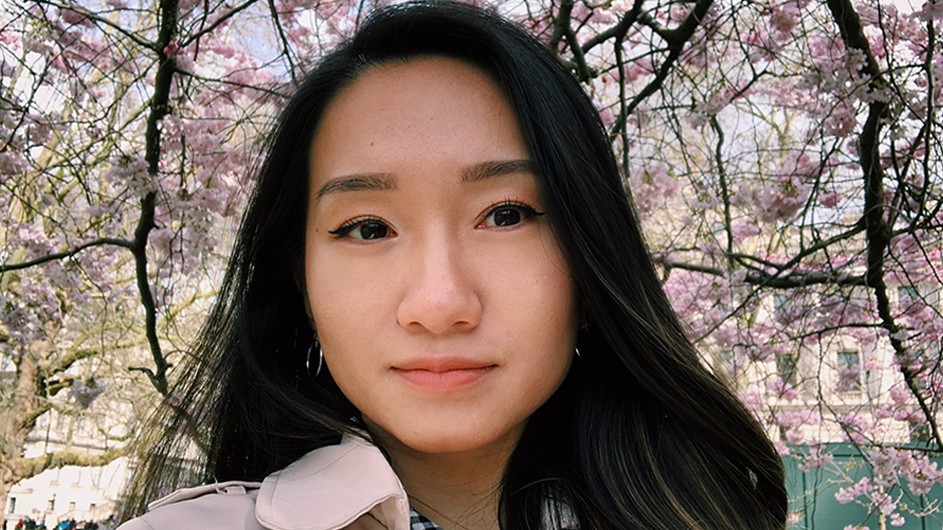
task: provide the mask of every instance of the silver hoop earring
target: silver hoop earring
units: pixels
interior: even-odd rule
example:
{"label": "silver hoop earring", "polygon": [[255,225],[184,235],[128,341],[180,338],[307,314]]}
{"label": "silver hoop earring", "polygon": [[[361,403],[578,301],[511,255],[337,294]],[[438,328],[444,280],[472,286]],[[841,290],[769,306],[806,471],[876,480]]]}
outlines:
{"label": "silver hoop earring", "polygon": [[580,359],[582,359],[579,349],[576,347],[574,347],[575,356]]}
{"label": "silver hoop earring", "polygon": [[319,342],[315,339],[309,347],[307,354],[305,365],[307,374],[311,376],[310,368],[312,352],[317,345],[318,357],[318,365],[314,374],[313,377],[316,378],[318,377],[322,369],[324,361],[323,351],[320,346]]}

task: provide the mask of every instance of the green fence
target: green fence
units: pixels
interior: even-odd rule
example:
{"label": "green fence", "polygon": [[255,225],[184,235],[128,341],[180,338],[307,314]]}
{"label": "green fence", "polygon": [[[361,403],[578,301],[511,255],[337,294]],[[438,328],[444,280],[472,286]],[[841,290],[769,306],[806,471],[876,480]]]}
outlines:
{"label": "green fence", "polygon": [[[879,515],[874,507],[867,507],[855,502],[841,505],[834,496],[840,489],[864,477],[871,477],[871,469],[853,446],[846,444],[828,444],[825,449],[833,458],[833,462],[820,468],[802,470],[796,459],[789,457],[784,458],[790,503],[790,512],[799,520],[790,525],[790,530],[841,530],[848,526],[858,525],[875,530],[879,530]],[[885,521],[887,530],[898,528],[905,530],[940,530],[943,526],[943,486],[936,485],[926,495],[914,496],[906,486],[896,486],[888,492],[896,499],[900,496],[900,504],[908,508],[899,512],[905,517],[903,526],[892,526],[889,520]],[[927,515],[921,517],[915,516],[914,512]]]}

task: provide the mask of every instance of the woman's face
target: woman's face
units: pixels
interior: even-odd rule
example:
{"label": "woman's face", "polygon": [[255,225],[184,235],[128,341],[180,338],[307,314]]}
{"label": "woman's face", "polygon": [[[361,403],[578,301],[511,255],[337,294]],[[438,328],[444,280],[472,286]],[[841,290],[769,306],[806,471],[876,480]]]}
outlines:
{"label": "woman's face", "polygon": [[307,223],[305,271],[308,301],[328,368],[345,396],[361,411],[367,424],[414,450],[431,453],[459,452],[516,442],[528,417],[559,387],[570,365],[575,340],[576,318],[573,284],[549,223],[512,108],[490,78],[473,66],[452,59],[428,57],[373,67],[342,91],[328,107],[311,144],[311,193]]}

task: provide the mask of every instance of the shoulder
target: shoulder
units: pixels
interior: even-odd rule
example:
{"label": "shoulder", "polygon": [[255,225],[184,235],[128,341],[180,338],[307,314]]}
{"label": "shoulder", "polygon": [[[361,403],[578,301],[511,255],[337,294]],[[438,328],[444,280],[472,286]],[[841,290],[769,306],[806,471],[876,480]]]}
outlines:
{"label": "shoulder", "polygon": [[120,526],[118,530],[156,530],[186,528],[198,528],[206,530],[220,529],[218,530],[247,529],[258,530],[263,528],[258,522],[255,515],[256,500],[260,483],[256,482],[232,481],[184,489],[180,490],[149,505],[149,511],[142,516],[131,520]]}
{"label": "shoulder", "polygon": [[398,478],[383,455],[375,446],[357,438],[344,437],[340,444],[316,449],[285,468],[270,474],[261,482],[230,481],[180,490],[150,505],[147,513],[122,525],[119,530],[171,530],[195,528],[202,530],[259,530],[267,528],[321,530],[372,530],[376,529],[409,530],[408,498]]}

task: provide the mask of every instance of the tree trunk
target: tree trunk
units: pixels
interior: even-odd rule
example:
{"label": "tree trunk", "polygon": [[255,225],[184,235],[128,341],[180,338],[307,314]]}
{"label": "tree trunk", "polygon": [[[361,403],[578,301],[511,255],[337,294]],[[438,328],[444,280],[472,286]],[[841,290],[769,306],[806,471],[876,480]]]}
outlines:
{"label": "tree trunk", "polygon": [[17,462],[22,456],[26,441],[39,415],[39,386],[41,381],[38,358],[48,345],[44,343],[25,349],[20,357],[14,361],[16,368],[13,394],[3,414],[5,421],[0,424],[0,462],[0,507],[6,511],[8,494],[12,486],[24,478],[18,473]]}

